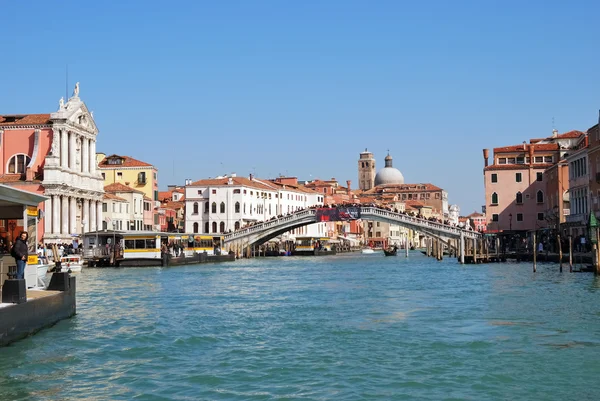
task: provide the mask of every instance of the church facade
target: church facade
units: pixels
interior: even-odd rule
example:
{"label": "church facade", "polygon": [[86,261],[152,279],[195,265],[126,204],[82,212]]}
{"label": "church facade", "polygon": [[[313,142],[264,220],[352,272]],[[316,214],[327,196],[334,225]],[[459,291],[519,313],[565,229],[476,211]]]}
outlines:
{"label": "church facade", "polygon": [[[79,83],[77,83],[72,97],[66,102],[61,97],[58,110],[52,114],[4,115],[0,117],[0,183],[28,191],[45,195],[50,198],[38,207],[38,238],[43,238],[44,243],[58,243],[69,242],[86,231],[92,231],[102,227],[103,215],[102,206],[103,192],[103,181],[96,164],[96,140],[98,132],[93,116],[79,96]],[[18,221],[12,224],[12,231],[18,232],[22,228]],[[14,233],[10,232],[8,237],[14,237]]]}

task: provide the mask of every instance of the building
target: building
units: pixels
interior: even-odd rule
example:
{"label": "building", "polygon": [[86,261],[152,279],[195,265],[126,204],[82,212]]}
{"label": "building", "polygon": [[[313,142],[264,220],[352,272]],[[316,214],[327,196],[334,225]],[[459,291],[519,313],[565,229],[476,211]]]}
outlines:
{"label": "building", "polygon": [[129,204],[127,200],[111,193],[105,193],[103,199],[103,210],[104,220],[101,229],[108,230],[123,230],[124,225],[126,228],[129,221]]}
{"label": "building", "polygon": [[489,155],[489,149],[483,149],[484,167],[485,207],[486,211],[488,232],[515,231],[527,231],[545,228],[550,225],[547,219],[548,211],[548,204],[546,200],[546,193],[547,185],[544,174],[548,169],[567,155],[576,145],[583,133],[579,131],[573,131],[560,135],[555,129],[551,137],[539,139],[530,139],[529,143],[504,147],[494,148],[492,163],[488,163]]}
{"label": "building", "polygon": [[[96,168],[95,153],[98,130],[92,115],[83,101],[79,97],[79,83],[77,83],[72,97],[65,103],[63,98],[60,99],[58,111],[50,114],[2,115],[0,121],[0,183],[31,192],[45,195],[50,198],[39,206],[39,215],[38,236],[46,243],[58,243],[71,242],[73,237],[102,225],[103,184],[100,174]],[[16,230],[22,230],[21,226],[16,222]]]}
{"label": "building", "polygon": [[546,213],[546,219],[549,225],[549,228],[556,229],[566,222],[566,217],[570,214],[569,181],[569,170],[567,161],[564,158],[545,170],[544,175],[546,183],[546,198],[547,202]]}
{"label": "building", "polygon": [[475,231],[484,232],[487,230],[487,224],[486,217],[483,213],[474,212],[467,216],[466,216],[471,226]]}
{"label": "building", "polygon": [[185,211],[184,202],[168,201],[163,201],[158,209],[159,221],[162,232],[184,232],[185,225],[184,214]]}
{"label": "building", "polygon": [[[112,202],[112,209],[107,207],[107,213],[111,214],[107,220],[107,223],[111,221],[113,229],[128,231],[139,231],[144,230],[144,193],[141,191],[120,183],[114,183],[104,187],[104,191],[126,201],[125,205],[117,202]],[[109,228],[106,224],[104,228]],[[125,218],[120,217],[125,215]]]}
{"label": "building", "polygon": [[566,155],[565,160],[568,165],[569,182],[569,198],[570,212],[561,228],[569,234],[573,236],[583,235],[588,236],[586,228],[592,204],[590,193],[590,178],[588,156],[588,135],[584,134],[579,137],[577,142],[570,153]]}
{"label": "building", "polygon": [[151,208],[152,212],[152,224],[145,220],[143,225],[153,230],[159,231],[160,227],[157,207],[159,206],[158,175],[158,171],[153,165],[133,158],[129,156],[113,155],[107,156],[103,153],[98,153],[96,157],[98,164],[105,186],[118,183],[132,188],[143,193],[143,194],[154,202]]}
{"label": "building", "polygon": [[[194,233],[224,233],[235,230],[250,224],[267,220],[306,208],[318,205],[323,205],[324,196],[297,183],[297,179],[288,177],[284,179],[266,180],[254,178],[252,174],[248,178],[232,175],[192,182],[188,180],[185,187],[185,232]],[[325,223],[316,223],[309,226],[297,228],[291,235],[322,236],[327,235]]]}
{"label": "building", "polygon": [[591,209],[597,218],[600,218],[600,111],[599,114],[599,123],[588,129],[588,160],[590,173],[589,190],[591,201]]}
{"label": "building", "polygon": [[375,186],[375,171],[376,163],[373,154],[366,149],[365,151],[360,153],[358,164],[358,175],[359,189],[363,191],[369,190]]}

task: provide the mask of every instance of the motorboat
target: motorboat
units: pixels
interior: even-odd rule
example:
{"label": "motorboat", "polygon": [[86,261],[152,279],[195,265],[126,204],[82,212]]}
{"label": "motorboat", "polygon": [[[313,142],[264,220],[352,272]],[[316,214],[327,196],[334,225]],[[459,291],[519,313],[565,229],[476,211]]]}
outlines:
{"label": "motorboat", "polygon": [[371,248],[363,248],[361,251],[362,254],[373,254],[376,252]]}
{"label": "motorboat", "polygon": [[81,256],[76,254],[71,255],[65,255],[60,258],[61,266],[61,272],[70,272],[74,273],[81,272],[83,264],[83,260]]}

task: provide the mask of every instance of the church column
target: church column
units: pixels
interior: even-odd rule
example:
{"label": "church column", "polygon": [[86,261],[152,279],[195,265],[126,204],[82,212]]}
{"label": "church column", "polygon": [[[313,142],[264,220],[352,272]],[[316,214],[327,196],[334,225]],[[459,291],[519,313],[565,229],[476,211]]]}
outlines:
{"label": "church column", "polygon": [[95,140],[91,139],[89,145],[89,164],[90,162],[89,168],[89,172],[93,175],[95,174],[97,165],[96,162],[96,144]]}
{"label": "church column", "polygon": [[77,170],[76,169],[76,133],[70,131],[69,136],[68,150],[69,156],[69,168],[73,171]]}
{"label": "church column", "polygon": [[60,226],[61,222],[60,215],[60,196],[56,195],[52,195],[52,233],[55,234],[59,234],[60,232]]}
{"label": "church column", "polygon": [[53,200],[51,196],[50,198],[45,201],[44,210],[44,236],[52,232],[52,213],[53,215],[52,202]]}
{"label": "church column", "polygon": [[82,151],[81,159],[82,163],[82,172],[84,173],[88,173],[89,171],[89,141],[86,137],[82,137],[81,151]]}
{"label": "church column", "polygon": [[69,226],[69,206],[68,197],[64,195],[61,198],[62,209],[61,212],[61,234],[65,234],[64,235],[68,234]]}
{"label": "church column", "polygon": [[84,232],[89,231],[90,231],[90,223],[89,214],[90,202],[88,199],[84,199],[83,202],[82,210],[82,214],[83,228]]}
{"label": "church column", "polygon": [[65,129],[61,129],[63,130],[60,130],[61,141],[60,146],[60,153],[61,167],[66,169],[67,167],[68,169],[68,133]]}
{"label": "church column", "polygon": [[76,217],[77,207],[76,202],[76,198],[74,197],[70,197],[69,200],[69,233],[74,235],[77,231],[76,222],[77,221]]}
{"label": "church column", "polygon": [[96,202],[95,202],[97,210],[96,214],[97,222],[97,226],[101,229],[103,225],[103,219],[102,202],[98,202],[100,201]]}
{"label": "church column", "polygon": [[101,230],[102,226],[98,227],[96,225],[96,210],[95,201],[90,201],[89,204],[89,213],[90,219],[89,217],[90,223],[89,222],[90,230],[91,231]]}

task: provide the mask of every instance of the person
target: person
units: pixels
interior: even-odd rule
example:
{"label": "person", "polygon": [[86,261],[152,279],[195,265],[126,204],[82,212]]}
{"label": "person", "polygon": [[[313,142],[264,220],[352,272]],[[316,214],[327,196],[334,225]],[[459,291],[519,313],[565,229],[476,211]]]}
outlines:
{"label": "person", "polygon": [[24,274],[28,256],[28,244],[27,246],[28,233],[24,230],[17,239],[12,247],[11,254],[15,259],[17,267],[17,279],[25,279]]}

